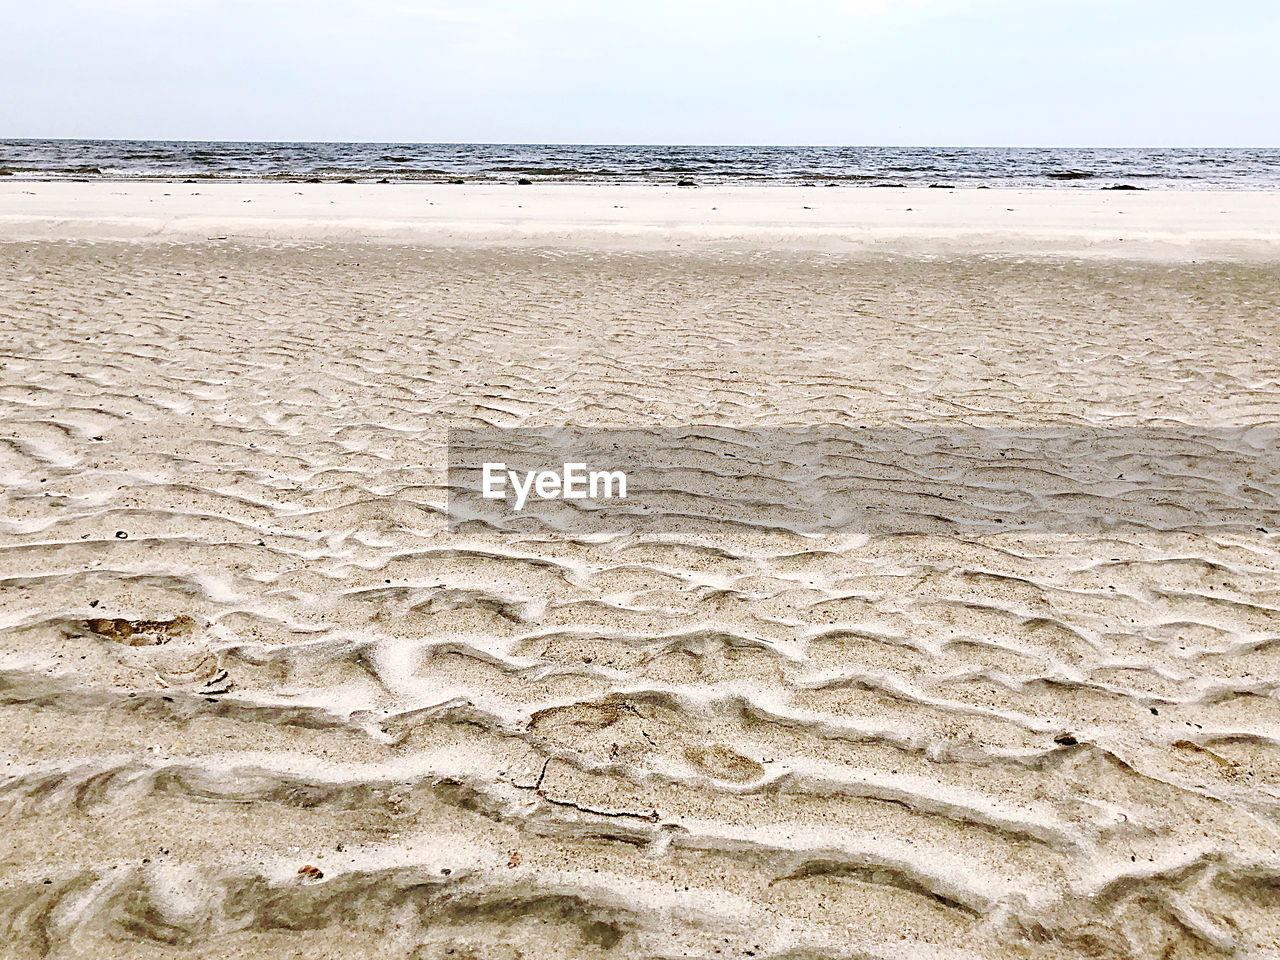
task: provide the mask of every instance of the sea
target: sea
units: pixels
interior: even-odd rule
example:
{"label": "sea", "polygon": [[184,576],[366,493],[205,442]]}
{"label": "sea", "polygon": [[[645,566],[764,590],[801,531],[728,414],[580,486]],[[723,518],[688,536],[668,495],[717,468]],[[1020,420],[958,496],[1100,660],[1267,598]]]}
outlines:
{"label": "sea", "polygon": [[1280,148],[1014,148],[851,146],[717,146],[181,141],[0,139],[0,179],[140,180],[153,179],[320,182],[499,182],[540,181],[679,184],[756,183],[850,186],[1034,187],[1079,189],[1280,189]]}

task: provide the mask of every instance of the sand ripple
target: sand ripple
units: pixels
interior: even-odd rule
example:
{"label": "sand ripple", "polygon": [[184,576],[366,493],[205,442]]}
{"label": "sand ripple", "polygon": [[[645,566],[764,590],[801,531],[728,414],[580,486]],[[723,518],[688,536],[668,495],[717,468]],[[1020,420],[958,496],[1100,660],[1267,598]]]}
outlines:
{"label": "sand ripple", "polygon": [[[1273,430],[1280,421],[1275,275],[1248,265],[812,257],[764,254],[602,254],[367,245],[41,244],[0,246],[0,708],[4,737],[0,935],[10,957],[329,956],[1184,957],[1280,953],[1280,551],[1269,527],[881,534],[771,522],[654,528],[617,536],[475,522],[449,529],[448,429],[574,424],[749,431],[874,422],[1061,423],[1098,427],[1151,422]],[[1214,476],[1212,451],[1169,489]],[[1259,476],[1248,496],[1270,510],[1273,481]]]}

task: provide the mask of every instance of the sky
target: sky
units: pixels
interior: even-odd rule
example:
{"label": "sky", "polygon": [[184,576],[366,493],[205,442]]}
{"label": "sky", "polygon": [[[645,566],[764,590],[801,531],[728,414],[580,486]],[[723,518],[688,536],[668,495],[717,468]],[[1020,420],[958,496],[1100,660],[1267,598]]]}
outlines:
{"label": "sky", "polygon": [[5,80],[0,106],[0,137],[458,142],[1071,146],[1280,146],[1280,4],[1272,0],[771,0],[218,0],[0,0],[0,58]]}

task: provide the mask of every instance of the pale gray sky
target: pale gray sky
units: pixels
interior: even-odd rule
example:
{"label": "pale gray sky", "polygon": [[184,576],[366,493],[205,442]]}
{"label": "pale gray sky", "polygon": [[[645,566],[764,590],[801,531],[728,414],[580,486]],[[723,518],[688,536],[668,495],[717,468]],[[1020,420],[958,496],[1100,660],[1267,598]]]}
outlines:
{"label": "pale gray sky", "polygon": [[540,142],[1280,146],[1280,4],[1270,0],[789,0],[648,0],[634,3],[605,0],[113,0],[0,0],[0,55],[5,81],[0,107],[0,137],[56,137]]}

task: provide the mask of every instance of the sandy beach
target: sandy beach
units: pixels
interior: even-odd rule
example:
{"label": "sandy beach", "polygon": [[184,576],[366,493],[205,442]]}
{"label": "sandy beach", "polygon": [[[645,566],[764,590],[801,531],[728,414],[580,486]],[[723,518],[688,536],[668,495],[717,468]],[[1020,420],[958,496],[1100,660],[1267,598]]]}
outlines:
{"label": "sandy beach", "polygon": [[[1057,425],[1086,430],[1273,428],[1280,424],[1280,192],[394,184],[0,182],[0,817],[0,956],[19,958],[541,958],[545,957],[1038,958],[1277,957],[1280,944],[1280,540],[1268,522],[1138,530],[882,536],[758,526],[610,537],[447,522],[449,429],[564,425],[780,432],[827,425]],[[1201,444],[1160,481],[1170,498],[1215,475],[1225,453]],[[1243,495],[1274,503],[1273,477],[1257,475]]]}
{"label": "sandy beach", "polygon": [[848,188],[742,185],[685,188],[645,184],[341,184],[186,182],[9,182],[0,182],[0,226],[8,239],[161,239],[196,242],[216,238],[317,241],[393,241],[435,245],[494,245],[560,249],[673,250],[676,244],[713,246],[731,251],[750,249],[967,255],[989,253],[1184,259],[1213,256],[1268,261],[1280,256],[1280,192],[1243,190],[1147,191],[1008,189]]}

